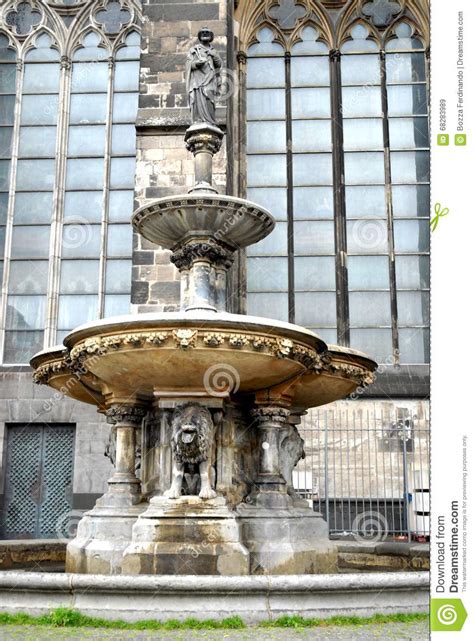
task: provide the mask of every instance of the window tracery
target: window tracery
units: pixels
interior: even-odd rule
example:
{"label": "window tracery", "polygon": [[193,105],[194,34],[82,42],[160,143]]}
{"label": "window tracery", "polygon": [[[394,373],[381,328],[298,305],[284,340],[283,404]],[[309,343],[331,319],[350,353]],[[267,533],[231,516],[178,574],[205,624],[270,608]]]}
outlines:
{"label": "window tracery", "polygon": [[4,91],[0,96],[0,136],[4,150],[0,162],[0,244],[5,237],[2,310],[1,345],[4,363],[25,363],[34,352],[61,340],[66,332],[85,320],[128,311],[132,244],[129,221],[133,208],[133,184],[135,168],[135,121],[138,103],[138,81],[140,42],[140,6],[133,0],[71,0],[61,3],[54,0],[17,0],[5,3],[0,12],[0,74]]}
{"label": "window tracery", "polygon": [[[428,3],[403,0],[398,2],[357,0],[338,3],[339,13],[327,11],[334,3],[313,0],[277,3],[271,0],[256,4],[239,2],[241,52],[239,57],[246,80],[246,91],[242,93],[242,108],[246,123],[247,194],[254,200],[268,206],[277,216],[277,231],[267,246],[260,244],[250,250],[248,262],[248,300],[250,311],[300,323],[316,330],[326,340],[352,344],[385,362],[424,363],[428,360],[429,254],[429,147],[426,58],[429,39]],[[306,10],[298,13],[282,23],[298,5]],[[295,78],[303,78],[302,87],[295,83]]]}

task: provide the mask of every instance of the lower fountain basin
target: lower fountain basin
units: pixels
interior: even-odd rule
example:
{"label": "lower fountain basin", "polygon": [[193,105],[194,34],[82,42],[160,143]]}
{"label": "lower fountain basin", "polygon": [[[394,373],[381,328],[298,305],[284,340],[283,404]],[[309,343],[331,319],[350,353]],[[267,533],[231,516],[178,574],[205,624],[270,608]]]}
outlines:
{"label": "lower fountain basin", "polygon": [[334,346],[328,346],[312,332],[298,326],[272,320],[224,313],[178,313],[130,315],[87,324],[71,332],[64,340],[66,348],[55,348],[38,353],[31,361],[37,381],[45,383],[78,400],[103,407],[105,395],[117,398],[196,395],[221,397],[253,393],[277,388],[291,399],[291,406],[304,409],[328,403],[348,395],[372,376],[377,364],[360,352]]}

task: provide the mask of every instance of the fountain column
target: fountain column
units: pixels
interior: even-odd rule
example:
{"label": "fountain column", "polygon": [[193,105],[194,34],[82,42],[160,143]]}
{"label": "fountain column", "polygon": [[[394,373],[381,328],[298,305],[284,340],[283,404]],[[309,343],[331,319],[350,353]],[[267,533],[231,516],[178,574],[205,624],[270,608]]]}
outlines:
{"label": "fountain column", "polygon": [[117,404],[109,408],[106,413],[108,423],[115,426],[116,436],[116,445],[114,471],[108,482],[109,490],[96,504],[103,506],[125,506],[138,504],[141,500],[140,487],[140,482],[135,473],[136,447],[136,431],[141,425],[146,412],[145,407],[130,405],[121,405]]}
{"label": "fountain column", "polygon": [[252,415],[255,420],[258,431],[259,449],[259,468],[255,482],[258,489],[252,501],[258,506],[265,507],[287,507],[289,503],[286,481],[281,472],[280,459],[280,452],[281,430],[286,426],[290,413],[288,409],[276,406],[258,408],[252,411]]}

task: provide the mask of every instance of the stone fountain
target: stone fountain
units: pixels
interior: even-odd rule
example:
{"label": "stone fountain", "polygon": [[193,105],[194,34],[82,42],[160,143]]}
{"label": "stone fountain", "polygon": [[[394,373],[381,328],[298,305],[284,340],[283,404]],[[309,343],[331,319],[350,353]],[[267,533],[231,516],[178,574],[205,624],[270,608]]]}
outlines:
{"label": "stone fountain", "polygon": [[36,354],[31,361],[37,383],[46,384],[77,400],[97,406],[111,425],[110,455],[115,466],[105,494],[79,522],[76,538],[68,544],[66,569],[70,572],[108,574],[193,574],[220,575],[334,573],[336,553],[324,519],[296,494],[292,484],[292,471],[304,453],[304,442],[296,429],[306,410],[340,399],[371,382],[376,363],[358,351],[326,344],[312,332],[293,324],[229,313],[227,276],[236,252],[266,237],[274,229],[274,219],[264,208],[246,200],[218,194],[212,180],[213,157],[221,147],[224,134],[215,121],[215,97],[219,87],[220,58],[212,46],[212,33],[204,28],[188,57],[188,85],[193,124],[185,133],[185,143],[195,160],[195,186],[188,194],[157,200],[135,211],[132,222],[136,231],[146,239],[172,251],[172,259],[181,275],[181,312],[121,316],[87,324],[72,331],[60,346]]}

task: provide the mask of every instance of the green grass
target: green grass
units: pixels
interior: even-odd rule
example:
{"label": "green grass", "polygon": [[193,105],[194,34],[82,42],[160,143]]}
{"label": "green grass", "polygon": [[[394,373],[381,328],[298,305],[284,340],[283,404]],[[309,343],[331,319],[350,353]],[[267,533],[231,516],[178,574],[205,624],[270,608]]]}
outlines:
{"label": "green grass", "polygon": [[[67,608],[58,608],[45,615],[36,617],[23,613],[14,614],[0,613],[0,625],[24,625],[66,627],[80,627],[137,630],[181,630],[198,629],[202,630],[223,629],[241,629],[247,627],[240,617],[236,616],[226,618],[219,621],[211,619],[200,620],[195,618],[188,618],[183,621],[171,620],[163,622],[156,620],[146,620],[134,622],[129,622],[121,620],[109,620],[82,615],[79,611]],[[429,614],[397,614],[393,615],[375,615],[369,618],[341,616],[324,619],[308,619],[298,616],[282,616],[275,620],[261,623],[260,627],[271,628],[298,628],[361,625],[396,623],[405,623],[428,620]]]}

